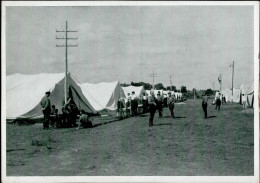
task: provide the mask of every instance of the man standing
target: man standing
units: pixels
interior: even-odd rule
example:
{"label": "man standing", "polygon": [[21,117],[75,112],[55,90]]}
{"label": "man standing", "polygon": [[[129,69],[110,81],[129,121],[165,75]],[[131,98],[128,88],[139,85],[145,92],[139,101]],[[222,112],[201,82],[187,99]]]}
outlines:
{"label": "man standing", "polygon": [[143,114],[147,112],[147,98],[146,93],[143,93],[142,101],[143,109],[142,114],[143,112]]}
{"label": "man standing", "polygon": [[243,109],[246,109],[246,102],[247,98],[243,93],[242,96],[242,101]]}
{"label": "man standing", "polygon": [[220,97],[221,99],[220,93],[218,93],[216,97],[216,106],[215,110],[219,110],[218,111],[220,110],[221,101]]}
{"label": "man standing", "polygon": [[159,112],[159,117],[162,117],[163,103],[163,97],[160,92],[159,90],[157,96],[157,100],[158,104],[157,102],[157,108]]}
{"label": "man standing", "polygon": [[167,99],[167,104],[169,107],[170,113],[171,111],[171,115],[174,119],[174,116],[175,118],[174,113],[173,109],[174,110],[175,97],[173,94],[172,96],[170,92],[167,94],[169,95]]}
{"label": "man standing", "polygon": [[42,111],[44,116],[43,127],[44,131],[45,129],[49,129],[49,124],[51,109],[51,105],[49,97],[50,96],[50,92],[48,92],[50,91],[46,92],[44,97],[42,98],[41,103],[40,102],[42,108],[41,109]]}
{"label": "man standing", "polygon": [[131,104],[132,116],[136,116],[137,115],[137,111],[138,105],[137,96],[136,96],[134,91],[132,91],[131,100]]}
{"label": "man standing", "polygon": [[156,99],[153,91],[150,92],[151,96],[148,97],[148,102],[150,115],[149,122],[149,126],[153,126],[153,122],[154,116],[156,109],[156,103],[157,99]]}
{"label": "man standing", "polygon": [[207,95],[204,94],[202,102],[202,106],[204,113],[204,119],[208,118],[207,117],[207,105],[208,99]]}

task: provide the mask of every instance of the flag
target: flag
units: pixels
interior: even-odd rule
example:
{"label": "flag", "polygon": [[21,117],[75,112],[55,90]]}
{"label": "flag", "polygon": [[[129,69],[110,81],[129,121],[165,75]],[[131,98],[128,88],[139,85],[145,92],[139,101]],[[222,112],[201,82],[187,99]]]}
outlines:
{"label": "flag", "polygon": [[221,83],[222,79],[221,73],[218,78],[219,83]]}

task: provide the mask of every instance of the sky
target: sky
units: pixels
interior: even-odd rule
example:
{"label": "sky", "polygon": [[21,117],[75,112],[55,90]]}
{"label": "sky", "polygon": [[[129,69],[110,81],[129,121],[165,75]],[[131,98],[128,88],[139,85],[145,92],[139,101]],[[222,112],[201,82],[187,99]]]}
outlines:
{"label": "sky", "polygon": [[65,71],[65,48],[57,48],[55,44],[64,44],[64,41],[56,40],[56,36],[63,37],[65,33],[56,33],[56,29],[65,31],[65,22],[68,21],[68,30],[78,30],[78,33],[68,33],[72,37],[78,37],[77,41],[68,41],[72,44],[78,44],[78,47],[68,48],[68,63],[69,71],[79,83],[87,82],[92,83],[116,81],[123,83],[140,82],[140,81],[152,83],[152,78],[148,76],[154,71],[157,75],[154,83],[162,83],[166,86],[170,85],[169,75],[172,75],[172,84],[179,88],[186,85],[188,89],[197,88],[195,89],[219,88],[218,75],[222,73],[223,87],[231,87],[232,75],[232,70],[230,66],[235,60],[234,86],[238,87],[241,83],[251,83],[254,78],[254,33],[253,6],[117,6],[77,7],[6,7],[6,67],[7,75],[15,73],[31,74],[42,73],[60,73]]}

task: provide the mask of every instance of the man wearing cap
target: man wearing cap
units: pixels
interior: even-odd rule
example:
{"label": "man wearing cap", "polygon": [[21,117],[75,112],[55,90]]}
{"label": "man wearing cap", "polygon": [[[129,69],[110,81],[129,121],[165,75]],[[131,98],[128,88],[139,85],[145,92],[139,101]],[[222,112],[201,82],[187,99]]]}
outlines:
{"label": "man wearing cap", "polygon": [[50,92],[48,92],[50,91],[46,92],[44,97],[42,98],[41,103],[40,102],[42,108],[41,109],[43,113],[44,117],[43,126],[44,131],[45,129],[49,129],[50,114],[51,112],[51,105],[49,97],[50,96]]}
{"label": "man wearing cap", "polygon": [[175,96],[173,95],[171,95],[170,91],[168,94],[167,103],[168,107],[169,105],[169,109],[171,113],[171,115],[174,119],[175,115],[174,117],[174,111],[172,110],[174,110]]}
{"label": "man wearing cap", "polygon": [[155,96],[153,91],[150,92],[151,96],[148,97],[148,102],[150,115],[149,122],[149,126],[153,126],[153,122],[154,116],[156,110],[156,106],[157,100]]}

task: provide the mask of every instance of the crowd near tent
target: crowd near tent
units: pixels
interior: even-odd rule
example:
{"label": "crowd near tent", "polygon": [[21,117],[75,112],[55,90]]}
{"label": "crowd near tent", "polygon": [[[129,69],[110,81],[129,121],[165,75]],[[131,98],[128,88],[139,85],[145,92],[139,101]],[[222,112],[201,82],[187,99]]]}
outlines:
{"label": "crowd near tent", "polygon": [[96,111],[106,110],[116,110],[117,108],[117,103],[120,98],[125,98],[125,94],[118,81],[114,81],[116,82],[103,82],[95,84],[89,83],[80,84],[80,86],[83,92],[84,96],[85,96]]}
{"label": "crowd near tent", "polygon": [[156,97],[159,92],[160,92],[161,95],[163,95],[163,90],[154,90],[154,93]]}
{"label": "crowd near tent", "polygon": [[[55,105],[60,114],[64,101],[64,84],[65,78],[64,73],[60,73],[56,74],[45,73],[29,75],[20,74],[16,73],[17,74],[8,75],[6,79],[6,103],[7,107],[6,112],[6,119],[25,118],[31,118],[35,119],[44,117],[43,116],[40,103],[45,94],[45,92],[50,91],[51,93],[50,97],[51,105]],[[70,94],[78,108],[78,109],[82,109],[89,113],[97,113],[96,111],[85,97],[82,92],[80,87],[76,83],[70,76],[69,73],[67,78]]]}
{"label": "crowd near tent", "polygon": [[142,93],[146,93],[146,92],[143,86],[128,86],[126,87],[122,87],[122,88],[124,92],[124,93],[126,97],[129,92],[131,96],[132,92],[133,90],[138,98],[139,97],[140,97],[144,94]]}

